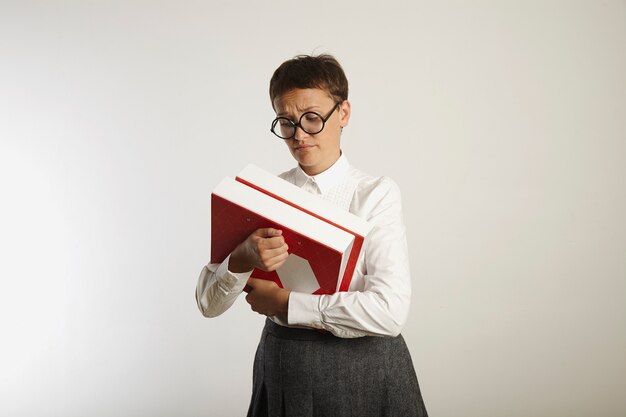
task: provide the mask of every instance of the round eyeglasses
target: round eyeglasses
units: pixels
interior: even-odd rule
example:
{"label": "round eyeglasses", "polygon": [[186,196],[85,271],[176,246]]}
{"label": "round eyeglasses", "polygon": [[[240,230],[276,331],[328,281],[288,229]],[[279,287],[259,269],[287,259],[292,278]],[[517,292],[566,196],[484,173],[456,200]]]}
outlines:
{"label": "round eyeglasses", "polygon": [[278,117],[274,119],[271,125],[271,132],[280,138],[286,140],[291,139],[295,137],[297,127],[299,127],[308,134],[319,134],[324,128],[326,122],[341,103],[339,101],[328,114],[324,117],[315,112],[311,111],[303,113],[297,123],[286,117]]}

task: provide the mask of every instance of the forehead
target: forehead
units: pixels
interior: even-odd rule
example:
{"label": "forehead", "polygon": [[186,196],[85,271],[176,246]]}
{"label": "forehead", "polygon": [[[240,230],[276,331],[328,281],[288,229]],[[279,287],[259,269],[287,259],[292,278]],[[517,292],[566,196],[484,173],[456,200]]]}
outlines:
{"label": "forehead", "polygon": [[273,105],[277,114],[295,113],[309,110],[326,108],[334,102],[332,97],[327,91],[320,89],[293,89],[283,94],[275,99]]}

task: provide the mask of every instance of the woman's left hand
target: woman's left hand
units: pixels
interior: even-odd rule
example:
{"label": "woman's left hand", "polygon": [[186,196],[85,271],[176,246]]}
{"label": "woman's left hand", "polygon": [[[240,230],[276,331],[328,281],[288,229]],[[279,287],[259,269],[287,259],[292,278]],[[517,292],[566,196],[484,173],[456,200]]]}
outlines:
{"label": "woman's left hand", "polygon": [[282,316],[286,318],[288,310],[288,303],[290,291],[279,287],[275,282],[267,280],[254,278],[249,278],[247,284],[252,288],[246,296],[246,300],[250,305],[252,310],[260,314],[267,316]]}

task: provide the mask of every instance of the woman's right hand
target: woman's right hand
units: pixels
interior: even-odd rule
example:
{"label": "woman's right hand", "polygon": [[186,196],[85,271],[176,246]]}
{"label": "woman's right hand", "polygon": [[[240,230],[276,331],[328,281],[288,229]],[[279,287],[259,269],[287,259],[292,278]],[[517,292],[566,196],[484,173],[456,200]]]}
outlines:
{"label": "woman's right hand", "polygon": [[231,272],[237,273],[250,271],[254,268],[260,269],[266,271],[274,271],[284,263],[288,256],[288,247],[284,240],[281,230],[270,228],[262,228],[255,231],[245,240],[237,246],[230,256],[228,268]]}

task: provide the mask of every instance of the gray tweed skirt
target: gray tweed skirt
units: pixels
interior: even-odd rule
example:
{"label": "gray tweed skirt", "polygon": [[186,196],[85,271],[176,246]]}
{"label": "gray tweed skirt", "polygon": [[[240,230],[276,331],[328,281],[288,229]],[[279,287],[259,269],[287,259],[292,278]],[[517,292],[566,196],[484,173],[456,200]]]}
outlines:
{"label": "gray tweed skirt", "polygon": [[254,360],[252,397],[247,417],[421,417],[427,415],[410,354],[401,335],[393,338],[387,337],[338,338],[329,333],[305,329],[293,329],[278,325],[267,319]]}

